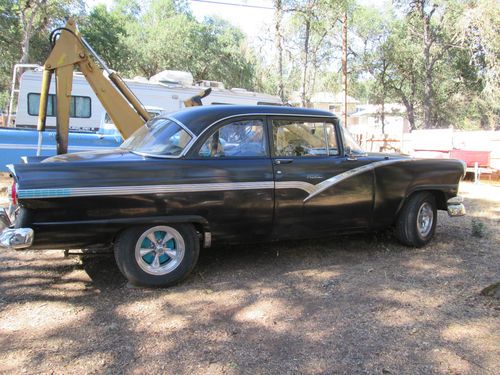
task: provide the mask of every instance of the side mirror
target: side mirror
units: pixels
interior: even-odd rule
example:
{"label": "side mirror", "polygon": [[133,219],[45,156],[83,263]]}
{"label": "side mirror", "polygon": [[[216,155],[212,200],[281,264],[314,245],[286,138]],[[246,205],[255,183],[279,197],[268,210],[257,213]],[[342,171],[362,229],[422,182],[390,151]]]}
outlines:
{"label": "side mirror", "polygon": [[356,154],[352,152],[352,148],[348,146],[345,149],[345,153],[346,159],[352,161],[357,160],[357,156]]}

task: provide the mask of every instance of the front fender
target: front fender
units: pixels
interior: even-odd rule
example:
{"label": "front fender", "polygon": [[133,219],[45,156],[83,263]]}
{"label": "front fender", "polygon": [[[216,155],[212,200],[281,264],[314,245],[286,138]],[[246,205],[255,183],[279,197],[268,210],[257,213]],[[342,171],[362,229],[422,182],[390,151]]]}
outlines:
{"label": "front fender", "polygon": [[464,175],[463,162],[450,159],[413,159],[403,163],[399,163],[375,169],[375,195],[373,224],[374,228],[392,225],[397,216],[407,200],[411,195],[419,191],[432,191],[436,198],[438,209],[447,210],[447,200],[457,195],[459,184]]}

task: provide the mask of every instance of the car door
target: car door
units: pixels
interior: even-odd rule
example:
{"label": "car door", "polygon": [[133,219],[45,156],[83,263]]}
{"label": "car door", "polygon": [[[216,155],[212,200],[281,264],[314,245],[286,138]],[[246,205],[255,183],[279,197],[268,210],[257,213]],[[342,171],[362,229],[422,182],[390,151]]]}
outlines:
{"label": "car door", "polygon": [[274,188],[273,171],[270,155],[269,143],[266,128],[265,117],[242,117],[224,121],[210,129],[194,148],[196,153],[190,157],[194,166],[190,167],[190,175],[198,182],[214,186],[214,190],[207,190],[203,195],[203,200],[198,203],[198,210],[208,220],[214,241],[223,240],[230,242],[236,242],[247,241],[256,242],[265,240],[272,233],[272,225],[274,205]]}
{"label": "car door", "polygon": [[332,233],[367,227],[371,224],[373,201],[373,171],[350,175],[351,171],[372,162],[369,157],[346,157],[342,146],[340,130],[337,120],[330,118],[288,117],[268,117],[272,150],[272,157],[275,182],[275,209],[274,236],[278,238],[304,237],[316,233]]}

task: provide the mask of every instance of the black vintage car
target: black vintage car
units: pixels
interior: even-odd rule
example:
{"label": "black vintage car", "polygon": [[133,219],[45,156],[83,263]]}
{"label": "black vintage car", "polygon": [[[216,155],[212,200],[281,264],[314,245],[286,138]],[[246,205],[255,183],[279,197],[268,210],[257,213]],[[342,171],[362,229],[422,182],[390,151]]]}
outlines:
{"label": "black vintage car", "polygon": [[172,285],[188,275],[197,262],[200,246],[208,247],[216,243],[238,243],[327,236],[335,233],[358,232],[393,227],[400,242],[410,246],[423,246],[431,240],[436,226],[437,210],[447,210],[452,215],[463,215],[464,208],[457,194],[459,182],[464,175],[465,167],[461,161],[413,159],[408,156],[365,153],[339,124],[338,118],[328,112],[308,109],[264,106],[212,106],[187,109],[167,116],[159,116],[150,121],[117,149],[55,156],[38,163],[10,166],[14,180],[12,195],[16,209],[14,215],[2,214],[3,231],[0,239],[3,247],[38,249],[83,249],[113,245],[118,267],[132,283],[153,286]]}

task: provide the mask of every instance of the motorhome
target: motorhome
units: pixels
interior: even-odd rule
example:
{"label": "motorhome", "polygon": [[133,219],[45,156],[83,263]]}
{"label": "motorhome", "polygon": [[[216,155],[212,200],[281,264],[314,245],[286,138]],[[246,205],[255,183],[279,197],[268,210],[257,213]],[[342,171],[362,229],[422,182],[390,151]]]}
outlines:
{"label": "motorhome", "polygon": [[[201,89],[212,87],[212,93],[202,100],[204,105],[221,104],[260,105],[281,105],[279,97],[238,88],[226,89],[221,82],[207,81],[202,81],[195,83],[191,74],[186,72],[172,71],[165,71],[148,79],[142,77],[124,80],[143,105],[169,112],[177,111],[184,107],[183,101],[199,93]],[[84,131],[95,132],[102,128],[106,120],[106,112],[99,100],[83,75],[75,72],[73,82],[71,102],[70,129],[74,131]],[[19,128],[35,128],[37,123],[39,107],[42,73],[41,68],[27,71],[21,75],[15,126]],[[47,111],[47,129],[54,129],[56,124],[55,112],[56,110],[55,83],[52,79]]]}

